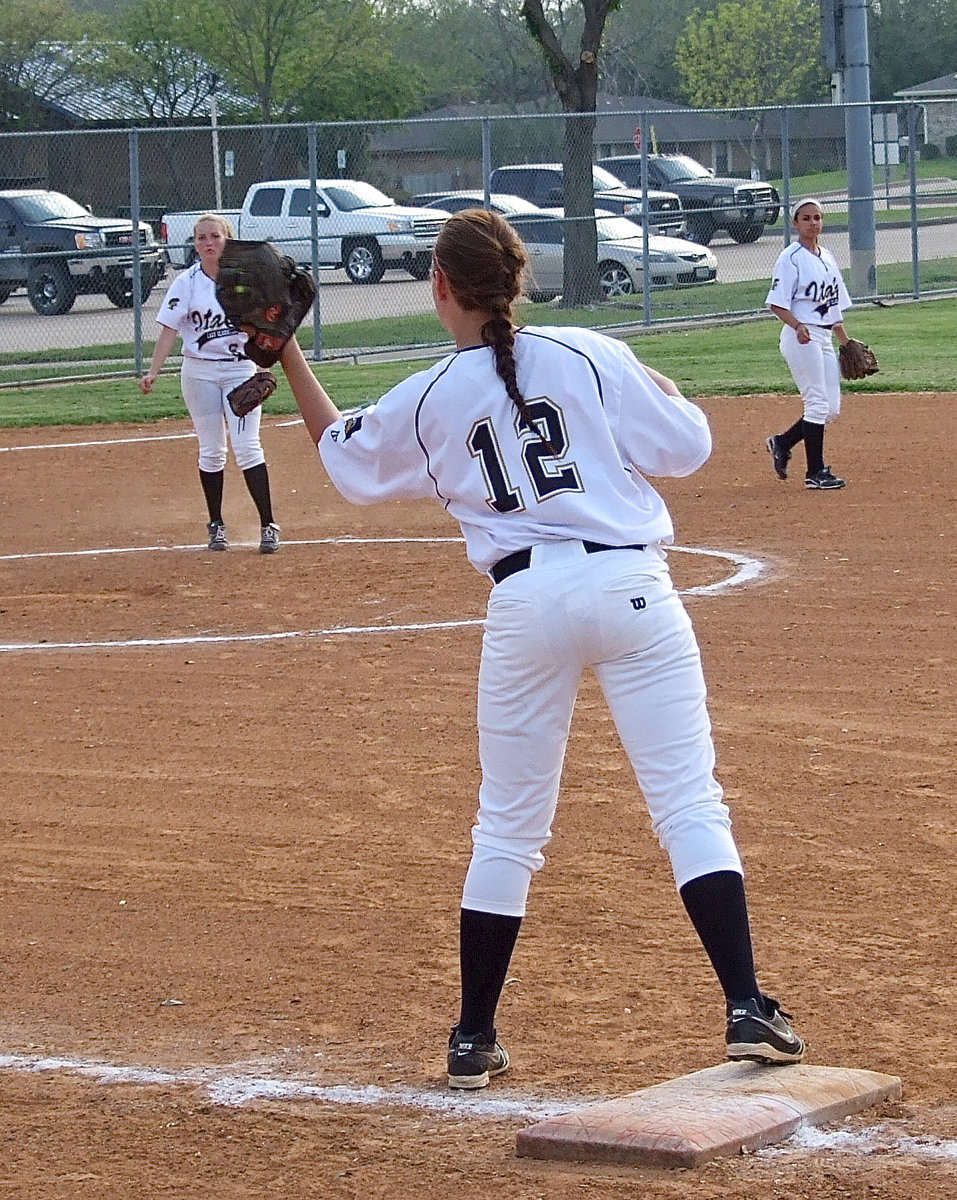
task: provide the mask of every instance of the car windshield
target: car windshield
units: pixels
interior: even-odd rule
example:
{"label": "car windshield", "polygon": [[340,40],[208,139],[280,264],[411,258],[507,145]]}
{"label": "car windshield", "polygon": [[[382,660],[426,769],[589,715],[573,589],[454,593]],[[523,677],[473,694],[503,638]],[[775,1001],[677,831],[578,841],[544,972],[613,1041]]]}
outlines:
{"label": "car windshield", "polygon": [[337,208],[343,211],[353,211],[365,208],[374,208],[394,205],[394,200],[371,185],[360,181],[349,181],[351,182],[326,187],[325,190]]}
{"label": "car windshield", "polygon": [[642,237],[642,228],[630,219],[623,217],[609,217],[596,220],[597,237],[599,242],[631,240]]}
{"label": "car windshield", "polygon": [[620,190],[624,186],[621,180],[600,166],[593,165],[593,192],[597,192],[609,190]]}
{"label": "car windshield", "polygon": [[656,165],[670,183],[708,178],[711,176],[711,172],[701,164],[690,158],[683,156],[678,156],[671,158],[660,158]]}
{"label": "car windshield", "polygon": [[68,196],[55,192],[45,192],[8,198],[23,221],[38,223],[63,218],[89,218],[90,212]]}

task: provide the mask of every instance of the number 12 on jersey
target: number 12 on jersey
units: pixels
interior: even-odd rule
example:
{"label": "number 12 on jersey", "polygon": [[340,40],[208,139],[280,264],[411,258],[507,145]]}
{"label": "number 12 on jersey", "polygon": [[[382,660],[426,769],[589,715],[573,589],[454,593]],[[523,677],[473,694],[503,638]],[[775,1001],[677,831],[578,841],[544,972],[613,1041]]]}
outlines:
{"label": "number 12 on jersey", "polygon": [[[537,501],[541,502],[560,492],[582,492],[583,488],[577,466],[574,462],[560,463],[568,448],[568,437],[561,409],[547,398],[541,397],[526,403],[525,410],[535,429],[528,429],[517,412],[513,432],[523,443],[521,455],[526,474]],[[479,460],[489,493],[487,503],[495,512],[504,513],[524,510],[526,506],[520,486],[514,486],[509,477],[496,430],[490,418],[483,418],[473,426],[467,441],[470,454]]]}

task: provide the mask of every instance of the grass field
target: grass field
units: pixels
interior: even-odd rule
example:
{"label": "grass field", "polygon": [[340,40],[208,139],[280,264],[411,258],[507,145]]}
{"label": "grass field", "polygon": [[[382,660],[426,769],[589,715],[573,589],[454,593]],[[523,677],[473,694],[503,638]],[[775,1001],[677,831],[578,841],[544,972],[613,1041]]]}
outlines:
{"label": "grass field", "polygon": [[[777,350],[778,326],[773,318],[763,317],[677,330],[654,329],[627,335],[638,356],[677,380],[687,395],[793,393],[794,384]],[[873,346],[881,362],[881,374],[853,385],[856,391],[957,391],[957,366],[952,347],[952,331],[957,320],[957,299],[857,306],[847,319],[850,331]],[[0,426],[20,426],[105,423],[152,420],[184,415],[177,371],[169,371],[158,382],[151,396],[142,396],[131,374],[120,378],[25,386],[0,392]],[[370,364],[332,362],[317,364],[317,373],[341,409],[371,402],[430,358]],[[574,313],[528,305],[532,311],[522,313],[522,319],[541,324],[573,323]],[[269,412],[292,412],[296,410],[290,393],[283,384],[268,403]],[[435,340],[442,335],[436,321]]]}

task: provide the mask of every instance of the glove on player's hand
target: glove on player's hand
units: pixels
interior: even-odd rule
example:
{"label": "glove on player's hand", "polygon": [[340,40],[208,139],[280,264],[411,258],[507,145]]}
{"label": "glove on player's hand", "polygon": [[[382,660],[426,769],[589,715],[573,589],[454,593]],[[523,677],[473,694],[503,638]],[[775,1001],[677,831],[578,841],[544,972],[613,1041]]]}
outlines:
{"label": "glove on player's hand", "polygon": [[310,274],[299,268],[290,257],[280,254],[269,241],[227,239],[219,261],[216,288],[217,298],[231,324],[248,336],[244,354],[259,366],[270,367],[278,360],[282,350],[308,312],[316,296],[316,286]]}
{"label": "glove on player's hand", "polygon": [[840,346],[838,354],[841,373],[844,379],[860,379],[878,372],[879,366],[877,358],[873,351],[864,343],[856,339],[849,339],[847,343]]}
{"label": "glove on player's hand", "polygon": [[268,370],[260,370],[255,375],[239,384],[227,394],[227,399],[233,412],[237,417],[242,418],[259,406],[273,393],[277,385],[276,377]]}

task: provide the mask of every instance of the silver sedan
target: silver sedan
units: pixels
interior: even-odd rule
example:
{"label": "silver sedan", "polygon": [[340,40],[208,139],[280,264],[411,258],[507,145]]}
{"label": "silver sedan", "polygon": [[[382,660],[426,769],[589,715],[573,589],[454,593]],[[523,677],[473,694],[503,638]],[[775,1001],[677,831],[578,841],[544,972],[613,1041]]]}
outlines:
{"label": "silver sedan", "polygon": [[[599,215],[596,222],[598,241],[598,280],[606,299],[639,294],[643,287],[644,238],[633,222],[625,217]],[[529,298],[535,301],[547,300],[560,294],[564,286],[563,269],[564,220],[562,210],[544,210],[541,217],[517,215],[511,219],[524,241],[530,257]],[[714,282],[717,277],[717,258],[708,248],[686,240],[650,234],[648,241],[648,259],[651,288],[673,288]]]}

